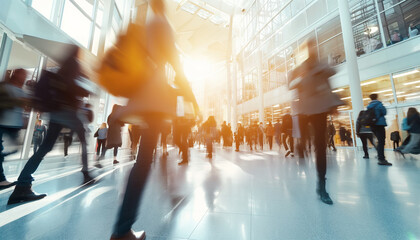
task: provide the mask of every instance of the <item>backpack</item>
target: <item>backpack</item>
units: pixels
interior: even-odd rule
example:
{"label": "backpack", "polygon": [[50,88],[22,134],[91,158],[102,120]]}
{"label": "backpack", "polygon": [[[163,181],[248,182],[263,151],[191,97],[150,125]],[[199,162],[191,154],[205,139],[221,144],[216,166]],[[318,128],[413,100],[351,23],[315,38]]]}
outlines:
{"label": "backpack", "polygon": [[360,118],[359,120],[361,125],[364,126],[370,126],[375,125],[375,124],[377,121],[376,113],[374,108],[371,108],[360,112]]}
{"label": "backpack", "polygon": [[41,76],[39,80],[36,84],[34,90],[34,108],[41,112],[50,112],[54,111],[59,110],[61,105],[60,103],[60,99],[63,95],[66,90],[66,85],[62,80],[61,82],[58,75],[52,72],[46,70],[42,70]]}
{"label": "backpack", "polygon": [[395,131],[391,133],[390,139],[393,141],[400,141],[400,136],[398,131]]}
{"label": "backpack", "polygon": [[145,27],[132,23],[128,27],[126,32],[121,34],[118,38],[115,45],[107,51],[100,64],[98,71],[98,83],[102,86],[112,95],[130,98],[136,93],[143,82],[150,78],[153,67],[153,63],[150,58],[147,49],[147,44],[146,31]]}

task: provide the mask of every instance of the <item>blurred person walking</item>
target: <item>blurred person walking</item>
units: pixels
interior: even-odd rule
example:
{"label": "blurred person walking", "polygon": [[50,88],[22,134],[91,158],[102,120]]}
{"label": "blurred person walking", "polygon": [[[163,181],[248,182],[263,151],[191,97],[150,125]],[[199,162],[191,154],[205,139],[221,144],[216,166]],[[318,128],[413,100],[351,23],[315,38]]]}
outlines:
{"label": "blurred person walking", "polygon": [[104,121],[95,133],[94,135],[97,139],[96,156],[97,156],[96,160],[97,162],[95,165],[96,167],[101,168],[102,166],[99,161],[99,160],[104,158],[106,150],[106,145],[108,130],[107,125]]}
{"label": "blurred person walking", "polygon": [[137,147],[140,140],[141,133],[141,129],[140,126],[132,124],[129,124],[128,129],[129,134],[131,143],[130,147],[131,149],[131,156],[132,160],[135,160],[137,155]]}
{"label": "blurred person walking", "polygon": [[215,120],[214,116],[209,116],[207,120],[203,125],[203,129],[205,138],[206,145],[207,157],[211,159],[212,158],[213,150],[213,141],[215,140],[217,129],[216,131],[217,124]]}
{"label": "blurred person walking", "polygon": [[419,154],[420,142],[420,117],[419,113],[416,108],[412,107],[410,107],[407,112],[407,124],[409,127],[408,131],[410,134],[410,139],[407,144],[398,149],[397,152],[399,152],[403,154],[408,154],[410,153],[415,154]]}
{"label": "blurred person walking", "polygon": [[264,127],[262,122],[260,122],[257,128],[257,140],[259,144],[261,151],[263,151],[264,141]]}
{"label": "blurred person walking", "polygon": [[108,129],[107,134],[106,149],[113,149],[113,164],[118,164],[119,162],[117,159],[118,152],[118,148],[122,146],[122,142],[121,129],[124,125],[124,123],[123,122],[118,120],[114,120],[114,116],[121,106],[122,105],[114,104],[113,107],[111,114],[109,115],[107,120],[109,128]]}
{"label": "blurred person walking", "polygon": [[68,128],[63,128],[61,132],[63,135],[63,143],[64,157],[66,158],[68,155],[68,151],[69,147],[72,143],[73,139],[73,133],[72,129]]}
{"label": "blurred person walking", "polygon": [[[145,68],[146,78],[138,79],[141,85],[137,85],[136,92],[130,97],[127,106],[122,109],[118,119],[132,123],[142,122],[142,135],[136,162],[131,171],[128,180],[124,198],[119,210],[111,239],[145,239],[145,231],[135,235],[131,228],[137,218],[138,211],[153,159],[153,151],[157,143],[159,133],[164,120],[168,117],[175,118],[177,106],[176,96],[182,95],[185,100],[193,103],[195,109],[198,114],[198,106],[191,89],[182,69],[178,52],[175,45],[173,32],[165,16],[165,5],[163,0],[150,0],[150,6],[154,14],[149,20],[144,28],[143,35],[144,39],[139,40],[143,47],[147,46],[147,52],[142,52],[147,55],[139,56],[136,62],[129,63],[136,69],[143,66],[136,64],[140,61],[153,60],[155,68]],[[167,82],[166,73],[166,68],[168,62],[172,66],[176,74],[174,83],[178,88],[176,94]],[[114,83],[113,87],[118,87]],[[112,87],[107,89],[112,91]],[[133,38],[139,37],[132,35]],[[120,64],[125,65],[122,61]]]}
{"label": "blurred person walking", "polygon": [[290,154],[293,158],[294,156],[294,141],[292,133],[293,133],[293,123],[292,116],[288,113],[282,116],[282,123],[281,127],[283,135],[282,142],[283,140],[283,148],[284,146],[286,152],[285,157],[289,156]]}
{"label": "blurred person walking", "polygon": [[[318,63],[316,49],[309,47],[315,44],[313,38],[307,41],[306,49],[308,52],[308,58],[292,72],[289,84],[289,89],[295,89],[297,92],[297,98],[299,101],[294,102],[293,111],[297,114],[305,115],[307,120],[312,126],[316,126],[314,129],[316,163],[318,179],[317,187],[316,191],[323,203],[330,204],[334,204],[326,190],[326,167],[327,163],[326,158],[326,144],[327,114],[335,111],[336,107],[343,104],[339,97],[333,93],[329,83],[329,77],[335,74],[334,70],[327,65]],[[301,131],[308,131],[308,129],[301,129]]]}
{"label": "blurred person walking", "polygon": [[13,150],[9,152],[4,152],[3,140],[3,136],[7,135],[12,140],[12,144],[17,148],[18,144],[17,140],[20,129],[24,126],[23,117],[23,108],[25,101],[27,101],[28,97],[22,89],[28,73],[23,69],[15,69],[10,78],[0,83],[0,190],[16,185],[16,183],[7,181],[4,172],[3,165],[4,159],[6,156],[17,152],[17,150]]}
{"label": "blurred person walking", "polygon": [[371,127],[372,131],[375,135],[378,141],[376,149],[378,154],[378,165],[392,166],[392,164],[388,162],[385,158],[384,152],[385,142],[386,135],[385,128],[387,125],[385,118],[385,116],[387,112],[386,108],[383,106],[382,102],[378,100],[378,94],[372,94],[368,97],[372,100],[367,107],[367,111],[369,111],[369,109],[373,109],[373,110],[375,114],[375,122]]}
{"label": "blurred person walking", "polygon": [[280,119],[279,117],[276,121],[276,123],[274,125],[274,137],[277,144],[279,148],[280,151],[281,147],[282,139],[281,126]]}
{"label": "blurred person walking", "polygon": [[335,138],[336,132],[336,131],[333,121],[330,121],[329,125],[328,126],[328,148],[332,148],[334,150],[332,151],[337,151],[335,145],[334,136]]}
{"label": "blurred person walking", "polygon": [[34,154],[36,152],[43,141],[44,137],[45,138],[47,131],[46,127],[42,124],[42,120],[37,120],[36,124],[34,128],[33,138],[34,150]]}
{"label": "blurred person walking", "polygon": [[75,80],[81,75],[80,65],[77,59],[79,48],[76,46],[72,46],[67,57],[62,63],[60,68],[56,74],[44,71],[35,89],[35,96],[38,100],[38,106],[44,111],[50,112],[50,122],[47,134],[43,142],[36,153],[28,160],[18,178],[17,185],[9,198],[8,204],[37,200],[45,197],[47,194],[38,194],[32,190],[32,182],[34,179],[32,176],[47,153],[51,151],[57,139],[62,128],[66,127],[71,129],[77,134],[82,146],[82,171],[84,178],[83,183],[85,184],[94,182],[92,177],[88,174],[88,166],[87,145],[85,135],[85,129],[82,121],[78,118],[77,113],[82,104],[81,98],[89,95],[89,93],[78,85]]}
{"label": "blurred person walking", "polygon": [[267,140],[268,140],[269,145],[269,149],[272,150],[273,142],[273,137],[275,132],[274,131],[274,126],[273,128],[272,124],[270,120],[265,130]]}
{"label": "blurred person walking", "polygon": [[368,141],[367,143],[368,139],[375,148],[376,148],[376,146],[373,140],[373,133],[370,126],[367,125],[363,123],[363,117],[365,116],[366,111],[364,111],[364,110],[360,112],[356,122],[356,132],[357,136],[361,139],[364,153],[363,159],[369,159],[368,146]]}

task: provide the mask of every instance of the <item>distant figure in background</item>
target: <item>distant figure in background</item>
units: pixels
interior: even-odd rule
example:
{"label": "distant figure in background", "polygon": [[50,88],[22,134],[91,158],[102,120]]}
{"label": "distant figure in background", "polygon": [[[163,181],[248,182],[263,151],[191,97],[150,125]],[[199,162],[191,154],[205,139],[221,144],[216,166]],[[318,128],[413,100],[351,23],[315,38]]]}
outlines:
{"label": "distant figure in background", "polygon": [[336,151],[334,139],[336,132],[335,125],[334,127],[333,121],[330,121],[329,125],[328,126],[328,147],[333,149],[333,151]]}
{"label": "distant figure in background", "polygon": [[223,142],[223,147],[225,147],[229,146],[229,141],[228,139],[229,135],[229,131],[228,127],[226,123],[226,121],[224,121],[221,126],[221,131]]}
{"label": "distant figure in background", "polygon": [[106,151],[106,145],[108,130],[107,125],[106,123],[102,123],[98,130],[95,132],[94,137],[98,138],[97,139],[97,144],[96,153],[97,157],[96,160],[97,162],[95,166],[99,168],[101,168],[102,167],[99,161],[101,159],[103,159]]}
{"label": "distant figure in background", "polygon": [[293,133],[293,121],[292,116],[288,113],[282,116],[282,125],[281,125],[283,136],[283,148],[284,146],[286,152],[285,157],[289,156],[290,154],[293,158],[294,156],[294,141],[292,133]]}
{"label": "distant figure in background", "polygon": [[356,122],[356,132],[357,136],[361,139],[364,153],[363,159],[369,159],[368,146],[368,141],[367,143],[368,139],[372,145],[376,148],[376,146],[373,140],[373,133],[370,126],[367,126],[363,125],[362,120],[365,112],[364,110],[360,112]]}
{"label": "distant figure in background", "polygon": [[390,134],[390,138],[393,143],[393,148],[394,152],[399,146],[400,141],[401,143],[401,137],[399,131],[395,131]]}
{"label": "distant figure in background", "polygon": [[394,30],[391,36],[391,39],[392,43],[396,43],[401,41],[401,35],[397,32],[399,31]]}
{"label": "distant figure in background", "polygon": [[257,137],[261,152],[262,150],[263,152],[264,140],[264,127],[262,122],[260,122],[258,127],[257,128]]}
{"label": "distant figure in background", "polygon": [[372,100],[367,107],[367,109],[373,109],[375,113],[376,118],[376,122],[375,124],[371,126],[372,131],[375,135],[378,141],[377,145],[378,159],[378,164],[381,165],[392,166],[392,164],[388,162],[385,158],[384,152],[385,142],[386,135],[385,128],[387,125],[385,118],[385,116],[387,112],[386,108],[383,106],[382,102],[378,100],[378,94],[372,94],[368,97]]}
{"label": "distant figure in background", "polygon": [[417,35],[418,35],[419,30],[416,28],[415,27],[413,23],[410,23],[408,30],[409,37],[413,37]]}
{"label": "distant figure in background", "polygon": [[419,154],[420,142],[420,117],[419,113],[416,108],[412,107],[410,107],[407,112],[407,123],[409,127],[410,139],[407,145],[400,147],[402,148],[397,151],[404,154],[408,154],[410,153],[415,154]]}
{"label": "distant figure in background", "polygon": [[122,146],[121,127],[123,127],[124,123],[118,120],[113,120],[113,116],[111,115],[116,114],[116,113],[122,105],[114,104],[111,114],[108,117],[108,126],[109,126],[107,134],[106,149],[113,149],[113,155],[114,157],[113,164],[117,164],[120,162],[117,160],[118,148]]}
{"label": "distant figure in background", "polygon": [[268,141],[270,150],[272,150],[273,142],[274,131],[274,127],[272,125],[271,121],[270,121],[267,126],[266,129],[266,137]]}
{"label": "distant figure in background", "polygon": [[274,137],[277,144],[279,148],[280,151],[281,147],[281,138],[282,138],[280,118],[277,118],[276,123],[274,125]]}
{"label": "distant figure in background", "polygon": [[133,124],[129,124],[128,129],[129,134],[131,143],[131,156],[132,160],[134,160],[136,159],[138,143],[139,143],[141,134],[141,128],[138,126]]}
{"label": "distant figure in background", "polygon": [[170,122],[164,122],[162,126],[161,138],[162,152],[162,156],[164,157],[168,156],[167,143],[167,139],[168,135],[170,135],[172,130],[172,126],[171,126]]}
{"label": "distant figure in background", "polygon": [[[322,64],[318,62],[316,48],[310,47],[316,45],[315,40],[311,38],[306,44],[306,50],[308,53],[308,59],[292,71],[288,89],[293,89],[297,91],[297,100],[292,106],[293,110],[296,114],[305,115],[307,122],[314,127],[314,139],[316,159],[316,165],[318,177],[317,192],[322,202],[329,204],[334,204],[326,190],[326,171],[327,167],[326,154],[327,143],[326,139],[327,121],[327,114],[333,113],[337,107],[343,104],[338,95],[334,94],[329,84],[329,78],[336,72],[327,65]],[[306,127],[300,131],[310,131]],[[308,136],[310,133],[302,134]]]}
{"label": "distant figure in background", "polygon": [[72,144],[73,136],[73,131],[69,128],[63,128],[61,132],[63,135],[63,143],[64,143],[63,147],[64,153],[64,157],[67,157],[68,155],[68,149],[71,144]]}
{"label": "distant figure in background", "polygon": [[7,181],[7,180],[4,174],[3,164],[5,156],[18,152],[16,149],[7,153],[4,152],[3,137],[5,135],[9,136],[12,141],[12,144],[17,147],[18,145],[17,141],[19,132],[23,125],[23,106],[28,97],[24,92],[22,88],[27,76],[27,72],[23,68],[14,70],[10,79],[0,83],[0,189],[4,189],[15,185],[17,183]]}
{"label": "distant figure in background", "polygon": [[343,126],[342,125],[339,129],[339,133],[340,139],[342,146],[345,146],[346,144],[346,135],[347,131],[345,127]]}
{"label": "distant figure in background", "polygon": [[34,148],[34,153],[37,151],[42,142],[46,135],[47,131],[46,126],[42,124],[42,120],[37,120],[36,124],[34,128],[33,138]]}
{"label": "distant figure in background", "polygon": [[215,120],[214,116],[209,116],[207,120],[203,125],[204,136],[206,144],[207,157],[211,159],[212,158],[213,148],[213,141],[215,140],[217,132],[216,128],[217,124]]}
{"label": "distant figure in background", "polygon": [[348,146],[353,146],[353,143],[352,140],[353,142],[351,130],[349,129],[348,129],[345,134],[346,140]]}

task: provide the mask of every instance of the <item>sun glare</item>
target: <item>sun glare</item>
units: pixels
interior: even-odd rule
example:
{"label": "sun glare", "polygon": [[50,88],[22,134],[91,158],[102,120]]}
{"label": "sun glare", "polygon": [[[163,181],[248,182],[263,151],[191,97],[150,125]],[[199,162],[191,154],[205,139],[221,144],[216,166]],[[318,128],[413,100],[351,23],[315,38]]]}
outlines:
{"label": "sun glare", "polygon": [[199,59],[183,58],[183,67],[185,74],[190,82],[199,82],[204,81],[204,79],[210,77],[208,76],[212,74],[214,67],[212,63],[208,61],[203,59]]}

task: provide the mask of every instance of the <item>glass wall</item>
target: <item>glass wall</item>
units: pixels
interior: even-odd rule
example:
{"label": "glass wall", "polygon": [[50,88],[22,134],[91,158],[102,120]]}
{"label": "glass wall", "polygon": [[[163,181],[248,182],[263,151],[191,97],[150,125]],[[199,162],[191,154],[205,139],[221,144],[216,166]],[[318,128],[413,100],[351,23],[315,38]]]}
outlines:
{"label": "glass wall", "polygon": [[413,69],[406,71],[402,72],[393,74],[392,77],[393,78],[396,91],[396,96],[398,103],[411,103],[420,101],[420,70],[416,68],[417,69]]}

